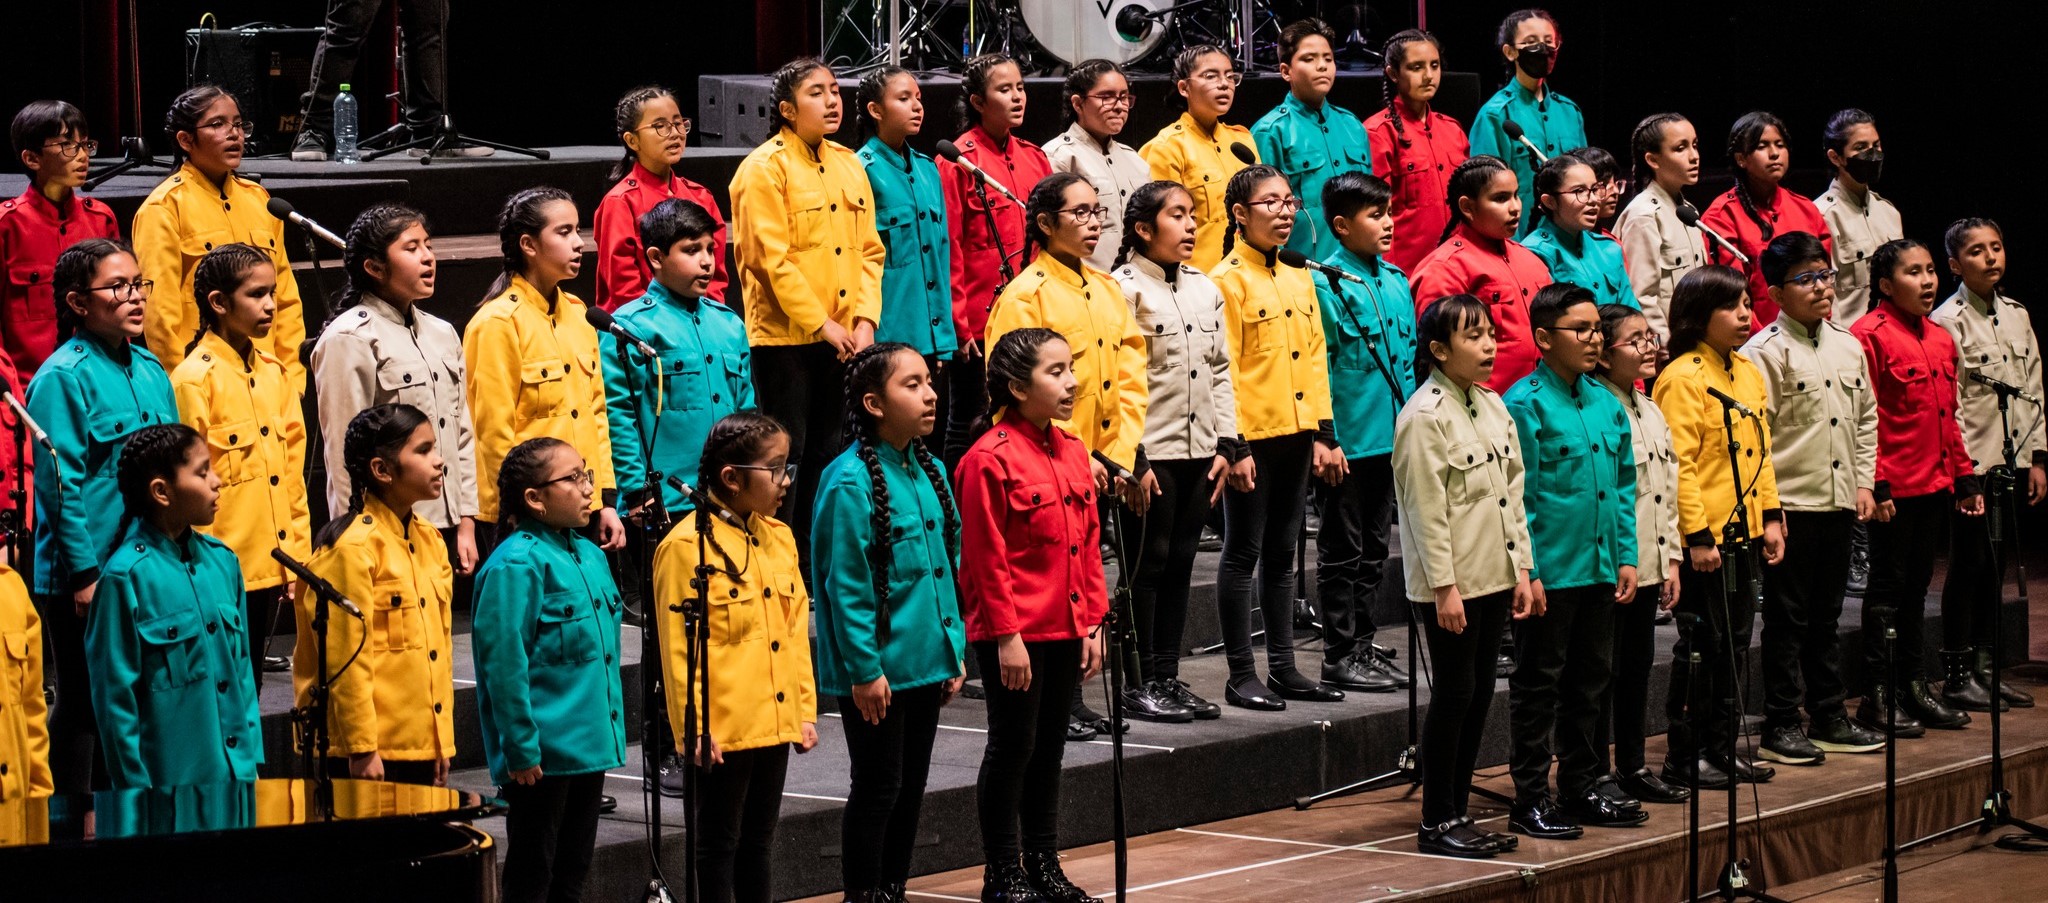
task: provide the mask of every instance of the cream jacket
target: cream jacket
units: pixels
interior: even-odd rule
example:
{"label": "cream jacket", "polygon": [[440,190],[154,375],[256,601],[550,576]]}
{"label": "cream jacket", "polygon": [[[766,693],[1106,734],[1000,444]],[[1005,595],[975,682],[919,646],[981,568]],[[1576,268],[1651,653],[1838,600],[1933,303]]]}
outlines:
{"label": "cream jacket", "polygon": [[1481,384],[1463,393],[1439,371],[1434,371],[1408,402],[1397,419],[1392,458],[1408,599],[1417,602],[1434,602],[1433,587],[1455,584],[1462,598],[1469,599],[1515,588],[1522,574],[1534,566],[1527,516],[1523,504],[1523,463],[1515,423],[1498,395]]}
{"label": "cream jacket", "polygon": [[1179,266],[1174,282],[1167,282],[1163,268],[1139,254],[1112,273],[1121,287],[1148,349],[1147,379],[1149,391],[1143,440],[1146,458],[1153,460],[1205,459],[1217,453],[1218,440],[1237,437],[1235,401],[1231,379],[1227,332],[1223,327],[1224,301],[1221,292],[1207,276],[1185,264]]}
{"label": "cream jacket", "polygon": [[1151,180],[1150,164],[1130,146],[1112,140],[1107,153],[1077,122],[1042,146],[1054,172],[1075,172],[1085,177],[1096,190],[1100,204],[1110,209],[1110,216],[1103,224],[1096,250],[1087,260],[1090,265],[1106,272],[1116,269],[1123,236],[1122,221],[1125,207],[1137,189]]}
{"label": "cream jacket", "polygon": [[1904,236],[1901,216],[1896,207],[1871,189],[1861,201],[1836,181],[1815,201],[1834,241],[1834,264],[1837,269],[1836,296],[1832,319],[1845,329],[1873,307],[1870,292],[1873,282],[1870,271],[1871,257],[1880,245]]}
{"label": "cream jacket", "polygon": [[1682,560],[1685,546],[1678,528],[1677,495],[1678,467],[1669,428],[1661,410],[1650,397],[1634,387],[1621,387],[1603,378],[1598,381],[1620,400],[1628,415],[1636,472],[1637,565],[1639,585],[1649,586],[1661,583],[1666,575],[1666,563]]}
{"label": "cream jacket", "polygon": [[[2000,293],[1990,300],[1978,297],[1966,287],[1958,287],[1957,292],[1936,308],[1930,317],[1952,335],[1961,359],[1958,380],[1960,426],[1965,445],[1979,475],[2004,461],[1996,393],[1988,386],[1976,382],[1969,374],[1978,373],[2007,383],[2040,398],[2044,387],[2039,349],[2026,307]],[[2032,459],[2048,453],[2048,430],[2043,411],[2020,399],[2009,401],[2009,417],[2016,457],[2021,467],[2027,467]]]}
{"label": "cream jacket", "polygon": [[1751,337],[1741,350],[1764,376],[1772,443],[1771,454],[1781,506],[1786,510],[1814,512],[1855,509],[1857,489],[1874,489],[1877,451],[1877,407],[1862,346],[1845,327],[1823,320],[1816,335],[1782,312],[1777,321]]}
{"label": "cream jacket", "polygon": [[1704,236],[1696,229],[1686,227],[1678,217],[1677,210],[1685,202],[1666,193],[1662,187],[1653,183],[1631,199],[1619,216],[1614,229],[1623,246],[1624,262],[1633,289],[1651,328],[1660,336],[1669,337],[1668,319],[1672,293],[1678,281],[1688,272],[1705,262]]}

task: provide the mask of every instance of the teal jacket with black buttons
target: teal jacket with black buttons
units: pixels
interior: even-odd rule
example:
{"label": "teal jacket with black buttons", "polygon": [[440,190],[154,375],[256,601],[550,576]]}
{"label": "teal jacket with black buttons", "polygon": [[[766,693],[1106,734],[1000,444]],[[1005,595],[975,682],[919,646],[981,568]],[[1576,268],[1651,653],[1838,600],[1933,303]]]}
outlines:
{"label": "teal jacket with black buttons", "polygon": [[1279,169],[1301,204],[1287,247],[1320,261],[1340,248],[1322,205],[1323,186],[1331,177],[1344,172],[1371,173],[1372,151],[1361,119],[1351,112],[1326,101],[1319,108],[1311,109],[1291,92],[1251,127],[1260,160]]}
{"label": "teal jacket with black buttons", "polygon": [[545,775],[574,775],[618,767],[625,763],[625,717],[619,657],[622,605],[603,551],[582,536],[525,519],[497,548],[476,575],[472,640],[482,737],[491,774],[499,785],[509,784],[511,772],[539,766]]}
{"label": "teal jacket with black buttons", "polygon": [[[853,687],[886,676],[893,691],[928,685],[961,676],[966,639],[956,586],[958,558],[946,537],[959,535],[957,512],[950,515],[950,494],[943,500],[915,454],[883,443],[872,445],[887,497],[887,535],[877,536],[874,516],[880,495],[856,442],[829,464],[822,475],[814,512],[812,570],[817,576],[815,660],[820,694],[851,696]],[[879,601],[868,551],[877,542],[887,544],[888,599]],[[930,462],[941,486],[948,480],[942,463]]]}
{"label": "teal jacket with black buttons", "polygon": [[1546,590],[1615,583],[1620,567],[1637,565],[1636,480],[1632,439],[1626,411],[1617,398],[1589,375],[1564,376],[1545,361],[1511,387],[1503,400],[1515,421],[1527,475],[1524,490],[1536,567],[1529,571],[1530,581],[1541,580]]}
{"label": "teal jacket with black buttons", "polygon": [[875,341],[907,343],[924,356],[950,360],[958,346],[953,316],[951,244],[944,187],[933,159],[907,146],[901,153],[874,136],[857,152],[876,200],[875,224],[887,252],[881,283],[882,296],[881,321],[877,326]]}
{"label": "teal jacket with black buttons", "polygon": [[756,406],[748,340],[743,319],[723,303],[707,298],[682,300],[658,281],[650,282],[647,293],[615,310],[615,321],[653,346],[660,358],[653,362],[606,331],[599,336],[606,392],[613,467],[624,509],[637,505],[646,489],[649,465],[664,475],[659,491],[669,512],[680,512],[691,507],[682,493],[666,483],[666,476],[679,476],[686,482],[696,484],[702,448],[712,426],[728,413]]}
{"label": "teal jacket with black buttons", "polygon": [[245,623],[243,579],[236,553],[214,537],[189,530],[175,540],[147,521],[130,520],[102,571],[86,625],[85,647],[100,741],[114,788],[125,789],[255,780],[264,753]]}
{"label": "teal jacket with black buttons", "polygon": [[1332,279],[1319,272],[1313,275],[1326,342],[1336,438],[1347,460],[1392,453],[1396,419],[1415,389],[1415,307],[1406,273],[1381,258],[1366,259],[1340,246],[1323,262],[1365,279],[1364,285]]}

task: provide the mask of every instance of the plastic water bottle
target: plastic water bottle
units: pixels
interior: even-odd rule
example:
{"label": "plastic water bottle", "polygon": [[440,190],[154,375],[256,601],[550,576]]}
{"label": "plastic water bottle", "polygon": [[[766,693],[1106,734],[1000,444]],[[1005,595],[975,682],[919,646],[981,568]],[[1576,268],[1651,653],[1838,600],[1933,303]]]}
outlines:
{"label": "plastic water bottle", "polygon": [[360,162],[358,147],[358,101],[350,92],[350,84],[342,83],[333,101],[334,161],[343,164],[355,164]]}

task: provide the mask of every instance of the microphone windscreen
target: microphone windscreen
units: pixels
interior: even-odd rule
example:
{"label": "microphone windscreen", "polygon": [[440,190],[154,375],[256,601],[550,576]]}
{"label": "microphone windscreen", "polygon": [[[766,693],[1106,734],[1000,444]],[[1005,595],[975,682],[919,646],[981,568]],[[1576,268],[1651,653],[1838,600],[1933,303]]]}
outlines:
{"label": "microphone windscreen", "polygon": [[1681,203],[1675,212],[1678,219],[1685,225],[1689,227],[1694,227],[1698,225],[1700,218],[1700,214],[1692,205]]}
{"label": "microphone windscreen", "polygon": [[957,146],[949,139],[941,139],[935,147],[941,158],[958,163],[961,157],[961,153]]}
{"label": "microphone windscreen", "polygon": [[1248,165],[1253,165],[1259,162],[1255,154],[1250,147],[1241,142],[1234,142],[1231,146],[1231,152],[1242,162]]}
{"label": "microphone windscreen", "polygon": [[600,307],[586,307],[586,319],[588,323],[600,332],[605,332],[610,330],[614,320],[611,314]]}
{"label": "microphone windscreen", "polygon": [[1524,129],[1516,122],[1511,119],[1503,121],[1503,130],[1511,140],[1522,140],[1525,135]]}
{"label": "microphone windscreen", "polygon": [[293,205],[281,197],[272,196],[266,206],[267,212],[272,216],[280,220],[288,220],[295,211]]}
{"label": "microphone windscreen", "polygon": [[1281,248],[1277,253],[1277,259],[1288,266],[1298,268],[1309,268],[1310,262],[1305,255],[1295,250],[1287,248]]}

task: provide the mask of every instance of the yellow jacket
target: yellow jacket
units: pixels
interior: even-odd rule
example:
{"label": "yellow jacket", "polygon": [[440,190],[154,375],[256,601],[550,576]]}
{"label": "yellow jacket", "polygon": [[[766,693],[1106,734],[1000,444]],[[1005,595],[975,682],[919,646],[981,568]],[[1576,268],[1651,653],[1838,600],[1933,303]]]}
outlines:
{"label": "yellow jacket", "polygon": [[991,311],[985,332],[989,349],[1006,333],[1028,327],[1045,327],[1060,333],[1072,348],[1077,386],[1072,421],[1059,422],[1093,451],[1101,451],[1126,469],[1132,468],[1144,431],[1148,395],[1146,346],[1118,282],[1083,261],[1079,274],[1043,251],[1002,292]]}
{"label": "yellow jacket", "polygon": [[750,342],[754,345],[797,345],[818,342],[827,318],[850,330],[857,318],[880,323],[881,281],[886,250],[877,231],[872,191],[861,162],[853,151],[828,139],[814,151],[786,128],[748,154],[730,184],[734,249]]}
{"label": "yellow jacket", "polygon": [[1246,165],[1233,153],[1232,144],[1242,144],[1258,160],[1256,141],[1248,128],[1219,122],[1213,132],[1204,132],[1190,113],[1184,113],[1138,151],[1150,165],[1152,179],[1176,181],[1185,186],[1193,198],[1193,212],[1197,225],[1195,250],[1188,264],[1206,273],[1223,259],[1222,242],[1227,229],[1228,207],[1224,199],[1229,178]]}
{"label": "yellow jacket", "polygon": [[1210,275],[1225,298],[1225,323],[1230,345],[1231,371],[1238,411],[1237,428],[1249,440],[1317,431],[1323,422],[1334,418],[1324,336],[1314,284],[1308,270],[1291,267],[1277,268],[1267,255],[1239,241]]}
{"label": "yellow jacket", "polygon": [[145,306],[145,341],[167,370],[175,369],[200,326],[192,279],[198,261],[213,248],[236,242],[251,244],[269,254],[277,271],[274,324],[268,340],[270,353],[282,364],[296,392],[304,393],[307,375],[298,353],[307,335],[301,298],[287,255],[284,224],[267,212],[269,193],[258,183],[230,174],[225,185],[216,187],[188,162],[159,184],[138,208],[133,223],[133,244],[143,277],[154,282],[153,292]]}
{"label": "yellow jacket", "polygon": [[[328,672],[340,672],[332,685],[329,711],[330,755],[337,757],[374,751],[389,760],[426,761],[455,756],[450,606],[453,574],[440,532],[410,511],[402,519],[373,495],[365,495],[361,511],[341,515],[353,518],[334,544],[315,553],[307,566],[363,609],[362,622],[336,607],[328,611]],[[308,706],[317,663],[311,622],[318,596],[307,590],[296,603],[298,642],[292,659],[297,705]],[[341,669],[360,644],[361,654],[346,670]]]}
{"label": "yellow jacket", "polygon": [[[707,554],[714,568],[707,587],[707,662],[710,674],[708,706],[700,683],[697,714],[700,735],[707,711],[712,739],[725,752],[801,742],[801,725],[817,721],[817,694],[809,639],[810,599],[798,567],[798,552],[791,530],[778,519],[754,515],[744,531],[720,513],[712,515]],[[700,560],[696,515],[680,519],[656,551],[654,582],[668,712],[674,736],[685,737],[686,676],[691,662],[685,642],[684,616],[672,607],[695,603],[697,593],[689,586]]]}
{"label": "yellow jacket", "polygon": [[223,338],[210,331],[170,376],[182,421],[205,436],[214,471],[223,483],[216,522],[198,529],[223,541],[238,557],[246,591],[272,587],[285,583],[284,571],[269,555],[277,547],[302,562],[310,555],[311,528],[304,477],[306,438],[299,393],[292,388],[279,362],[264,349],[255,347],[245,362]]}
{"label": "yellow jacket", "polygon": [[[1677,351],[1655,382],[1654,401],[1667,420],[1679,469],[1677,495],[1680,534],[1688,547],[1721,543],[1725,525],[1732,520],[1735,498],[1732,473],[1727,452],[1728,434],[1723,425],[1721,403],[1706,393],[1707,386],[1729,395],[1763,417],[1768,408],[1764,377],[1742,352],[1733,352],[1727,360],[1703,343],[1688,351]],[[1735,437],[1742,446],[1741,467],[1750,537],[1761,539],[1764,521],[1778,519],[1780,506],[1774,469],[1767,451],[1770,446],[1769,426],[1761,420],[1751,421],[1737,414],[1734,418]]]}
{"label": "yellow jacket", "polygon": [[[0,562],[0,765],[8,766],[0,776],[0,804],[14,804],[26,798],[51,796],[54,787],[49,766],[49,739],[43,683],[42,625],[21,576],[6,564]],[[26,826],[8,821],[4,813],[21,811],[15,806],[0,805],[0,846],[22,836]]]}
{"label": "yellow jacket", "polygon": [[558,438],[576,448],[596,474],[595,508],[609,506],[616,486],[597,333],[586,321],[584,302],[558,287],[556,301],[550,303],[526,280],[514,274],[507,289],[484,304],[466,326],[463,347],[469,379],[465,387],[473,424],[480,520],[498,520],[497,469],[507,454],[522,441],[540,437]]}

